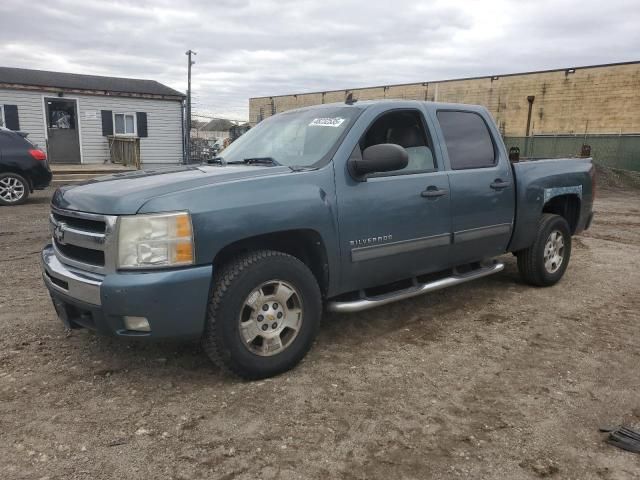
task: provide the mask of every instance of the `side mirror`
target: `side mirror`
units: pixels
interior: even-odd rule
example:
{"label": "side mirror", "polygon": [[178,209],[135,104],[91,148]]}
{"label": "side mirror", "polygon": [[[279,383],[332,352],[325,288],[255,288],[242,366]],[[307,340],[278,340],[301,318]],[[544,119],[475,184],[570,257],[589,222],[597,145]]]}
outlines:
{"label": "side mirror", "polygon": [[356,176],[361,177],[371,173],[383,172],[399,170],[405,168],[408,163],[408,153],[404,148],[398,145],[390,143],[374,145],[366,148],[362,154],[362,158],[350,159],[350,168]]}

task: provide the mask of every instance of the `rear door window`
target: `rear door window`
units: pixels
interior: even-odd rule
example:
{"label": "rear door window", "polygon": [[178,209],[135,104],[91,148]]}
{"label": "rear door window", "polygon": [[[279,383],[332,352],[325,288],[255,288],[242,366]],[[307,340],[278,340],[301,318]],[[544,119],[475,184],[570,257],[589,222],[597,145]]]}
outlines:
{"label": "rear door window", "polygon": [[442,110],[437,112],[437,116],[444,138],[452,170],[493,167],[495,164],[495,150],[491,135],[483,118],[475,112],[453,111]]}

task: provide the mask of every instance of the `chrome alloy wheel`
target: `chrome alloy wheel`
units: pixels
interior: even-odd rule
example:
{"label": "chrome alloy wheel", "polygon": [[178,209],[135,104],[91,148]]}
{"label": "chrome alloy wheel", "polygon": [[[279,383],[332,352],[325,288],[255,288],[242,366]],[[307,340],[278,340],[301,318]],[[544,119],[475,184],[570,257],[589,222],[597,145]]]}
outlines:
{"label": "chrome alloy wheel", "polygon": [[564,238],[561,232],[557,230],[553,230],[550,234],[545,243],[543,261],[544,259],[544,265],[547,272],[552,274],[558,271],[563,262],[564,256]]}
{"label": "chrome alloy wheel", "polygon": [[239,329],[244,345],[253,353],[260,356],[271,356],[282,352],[293,342],[300,330],[303,321],[302,298],[298,291],[291,285],[279,280],[272,280],[264,283],[250,293],[243,304],[239,319]]}
{"label": "chrome alloy wheel", "polygon": [[8,176],[0,179],[0,198],[8,203],[15,203],[21,200],[25,193],[25,185],[19,178]]}

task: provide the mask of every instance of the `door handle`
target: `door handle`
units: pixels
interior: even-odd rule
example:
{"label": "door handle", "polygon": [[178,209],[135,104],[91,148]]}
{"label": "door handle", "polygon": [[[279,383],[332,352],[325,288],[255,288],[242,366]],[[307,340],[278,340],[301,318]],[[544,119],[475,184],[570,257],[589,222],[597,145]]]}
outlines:
{"label": "door handle", "polygon": [[491,188],[497,190],[506,188],[510,186],[512,182],[506,181],[504,181],[498,178],[493,182],[490,185]]}
{"label": "door handle", "polygon": [[435,198],[446,195],[449,192],[445,189],[439,189],[435,186],[430,186],[425,189],[425,190],[421,192],[421,196],[427,198]]}

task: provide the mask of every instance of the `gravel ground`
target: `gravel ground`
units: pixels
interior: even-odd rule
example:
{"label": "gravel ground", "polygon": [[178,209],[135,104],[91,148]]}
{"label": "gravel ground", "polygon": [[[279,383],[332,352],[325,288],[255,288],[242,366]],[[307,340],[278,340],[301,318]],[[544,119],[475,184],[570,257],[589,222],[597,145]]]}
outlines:
{"label": "gravel ground", "polygon": [[244,382],[224,375],[209,363],[197,344],[141,344],[100,337],[83,330],[66,335],[56,316],[40,277],[38,253],[47,239],[47,211],[51,191],[39,192],[24,206],[0,209],[0,369],[0,479],[241,479],[302,478],[386,479],[465,478],[525,479],[529,478],[618,479],[640,478],[640,455],[624,452],[604,443],[599,425],[640,422],[640,190],[601,190],[596,205],[596,220],[591,230],[575,239],[571,264],[563,280],[552,289],[530,288],[519,281],[514,257],[505,255],[506,271],[491,277],[361,314],[327,315],[319,338],[307,358],[293,371],[268,381]]}

